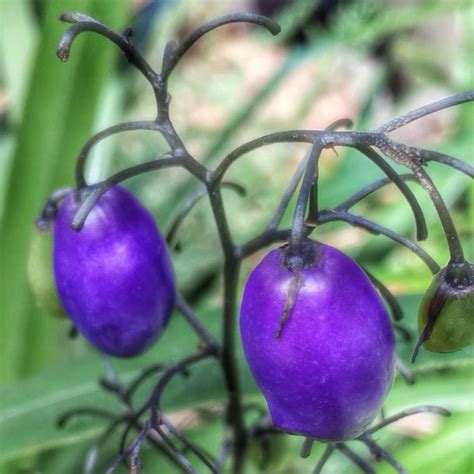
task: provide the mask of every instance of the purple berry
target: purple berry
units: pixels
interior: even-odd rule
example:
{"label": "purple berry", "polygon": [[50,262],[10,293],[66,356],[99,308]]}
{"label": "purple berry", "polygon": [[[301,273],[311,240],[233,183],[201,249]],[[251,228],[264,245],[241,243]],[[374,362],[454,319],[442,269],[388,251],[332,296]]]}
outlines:
{"label": "purple berry", "polygon": [[66,196],[60,205],[54,224],[54,244],[53,253],[55,281],[60,298],[66,312],[79,332],[93,345],[103,353],[123,357],[135,356],[149,347],[158,337],[168,320],[174,305],[175,291],[173,270],[166,245],[148,211],[125,189],[115,186],[103,195],[89,214],[83,228],[78,232],[71,230],[71,222],[79,206],[72,193]]}
{"label": "purple berry", "polygon": [[252,373],[267,402],[273,424],[280,429],[325,441],[340,441],[357,437],[369,426],[378,412],[392,382],[394,370],[394,340],[390,322],[379,296],[362,269],[346,255],[334,248],[310,241],[307,245],[314,251],[314,263],[299,270],[289,270],[285,265],[285,247],[270,251],[252,272],[245,286],[241,308],[240,327],[244,352]]}

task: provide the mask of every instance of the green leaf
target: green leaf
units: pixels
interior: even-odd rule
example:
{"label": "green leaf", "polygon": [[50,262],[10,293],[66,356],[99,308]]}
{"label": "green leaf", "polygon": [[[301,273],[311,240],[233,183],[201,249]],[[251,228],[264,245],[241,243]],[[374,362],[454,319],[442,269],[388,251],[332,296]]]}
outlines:
{"label": "green leaf", "polygon": [[97,17],[114,27],[121,28],[128,14],[128,2],[121,2],[110,9],[109,3],[98,0],[72,0],[52,1],[46,2],[43,24],[24,107],[23,120],[14,149],[9,178],[6,182],[5,204],[0,241],[2,252],[1,293],[1,304],[4,315],[0,332],[0,355],[2,366],[0,374],[0,382],[15,378],[18,374],[31,372],[45,363],[55,349],[56,332],[53,326],[33,309],[30,292],[27,285],[26,264],[32,223],[42,204],[55,186],[72,183],[73,162],[80,148],[90,134],[100,96],[117,53],[113,46],[95,38],[79,38],[73,48],[70,61],[64,65],[55,57],[56,42],[65,28],[57,19],[60,13],[66,10],[80,10]]}
{"label": "green leaf", "polygon": [[[97,380],[104,375],[99,356],[92,354],[59,367],[41,372],[33,377],[11,385],[0,392],[1,405],[0,414],[0,462],[29,454],[37,453],[53,447],[66,445],[90,438],[97,434],[104,421],[85,417],[74,420],[64,429],[56,428],[55,423],[58,417],[65,411],[85,405],[120,412],[120,407],[114,396],[103,391],[98,385]],[[169,386],[163,399],[163,408],[171,411],[209,401],[222,399],[226,395],[219,365],[213,360],[206,360],[193,368],[185,384],[179,376]],[[160,362],[171,362],[193,351],[198,342],[194,334],[179,316],[175,316],[157,345],[144,356],[130,360],[116,359],[112,362],[122,381],[126,383],[139,374],[140,370],[150,364]],[[246,371],[244,385],[246,393],[256,390]],[[219,318],[211,312],[207,318],[217,331],[219,324]],[[144,388],[142,398],[147,394]]]}
{"label": "green leaf", "polygon": [[[474,444],[474,431],[471,412],[470,416],[457,415],[444,420],[440,429],[435,433],[422,439],[413,440],[396,451],[391,453],[404,468],[411,474],[435,473],[470,474],[474,466],[474,456],[472,448]],[[393,473],[393,468],[383,463],[376,473],[385,474]]]}
{"label": "green leaf", "polygon": [[[0,392],[1,405],[0,410],[0,461],[11,459],[74,443],[91,438],[98,434],[104,421],[88,417],[73,419],[65,429],[60,430],[55,427],[55,421],[65,411],[83,406],[91,406],[119,412],[120,408],[113,395],[106,393],[98,386],[97,381],[104,373],[97,355],[89,355],[55,368],[46,370],[28,379],[10,385]],[[472,390],[472,356],[464,351],[448,355],[424,353],[420,363],[415,366],[419,374],[415,386],[408,386],[401,380],[397,381],[387,401],[387,407],[391,412],[417,404],[426,403],[436,403],[457,410],[472,410],[472,406],[465,394]],[[188,378],[176,377],[164,393],[163,408],[168,412],[195,406],[207,402],[224,400],[226,395],[221,370],[215,360],[206,360],[192,368]],[[160,362],[170,362],[192,352],[198,340],[180,317],[173,317],[169,327],[155,347],[143,356],[132,360],[114,360],[113,365],[123,383],[127,383],[149,364]],[[260,398],[241,353],[238,353],[243,395],[251,399]],[[199,316],[212,332],[217,334],[220,327],[220,315],[214,311],[207,311]],[[419,297],[410,296],[401,299],[408,315],[415,311]],[[142,399],[149,393],[153,379],[144,388],[138,397]],[[444,370],[442,379],[439,375],[438,370]],[[407,351],[410,345],[406,345],[403,350]],[[447,371],[446,366],[454,370]]]}

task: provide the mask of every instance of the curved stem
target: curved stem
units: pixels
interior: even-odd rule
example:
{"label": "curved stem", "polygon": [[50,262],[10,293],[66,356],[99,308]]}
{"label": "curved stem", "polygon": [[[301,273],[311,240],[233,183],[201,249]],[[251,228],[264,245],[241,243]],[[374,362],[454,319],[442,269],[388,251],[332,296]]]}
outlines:
{"label": "curved stem", "polygon": [[367,275],[373,284],[377,289],[389,308],[394,321],[400,321],[403,317],[403,312],[397,300],[384,284],[379,280],[372,274],[362,266],[361,267]]}
{"label": "curved stem", "polygon": [[162,394],[165,388],[175,375],[181,372],[189,366],[194,364],[204,359],[213,355],[209,350],[204,350],[189,356],[174,364],[167,369],[160,378],[158,382],[155,386],[149,398],[138,412],[136,417],[141,416],[148,407],[150,407],[152,412],[152,419],[154,424],[159,419],[160,403]]}
{"label": "curved stem", "polygon": [[221,359],[227,391],[229,398],[226,414],[226,421],[232,430],[233,436],[232,443],[233,461],[232,472],[236,474],[242,471],[244,451],[246,446],[246,435],[243,418],[243,411],[235,350],[235,339],[234,335],[235,329],[237,289],[238,278],[240,269],[240,261],[236,255],[236,250],[233,243],[230,232],[220,190],[217,185],[213,183],[208,189],[211,206],[217,227],[224,257],[224,284],[222,346]]}
{"label": "curved stem", "polygon": [[[390,178],[386,177],[373,182],[360,190],[335,208],[335,210],[342,211],[346,211],[371,194],[385,186],[390,184],[394,184]],[[412,174],[406,174],[398,175],[400,179],[405,180],[416,181],[416,177]]]}
{"label": "curved stem", "polygon": [[57,46],[57,55],[60,60],[64,62],[68,60],[70,48],[74,40],[80,33],[87,32],[92,32],[100,35],[108,39],[115,44],[122,50],[130,64],[139,70],[155,90],[157,87],[157,81],[158,75],[151,67],[130,41],[130,29],[121,34],[117,33],[95,19],[79,13],[66,13],[61,15],[59,19],[64,22],[73,23],[62,35]]}
{"label": "curved stem", "polygon": [[174,444],[169,438],[165,432],[161,429],[160,425],[155,425],[154,429],[159,435],[163,442],[172,452],[175,457],[179,462],[184,471],[189,474],[197,474],[196,470],[195,470],[190,462],[186,457]]}
{"label": "curved stem", "polygon": [[450,107],[474,100],[474,90],[473,90],[455,95],[438,101],[421,107],[393,119],[375,130],[376,132],[387,133],[406,125],[409,123],[422,117]]}
{"label": "curved stem", "polygon": [[78,416],[97,416],[102,418],[111,419],[117,418],[115,414],[106,410],[101,409],[93,407],[85,407],[81,408],[73,409],[62,414],[60,418],[56,422],[58,427],[62,428],[69,422],[71,418]]}
{"label": "curved stem", "polygon": [[83,470],[84,474],[93,474],[94,469],[96,464],[98,452],[100,447],[106,443],[106,442],[115,431],[117,427],[124,419],[117,419],[112,422],[109,425],[95,442],[88,450],[84,458],[83,466]]}
{"label": "curved stem", "polygon": [[421,405],[416,407],[410,408],[399,412],[391,416],[387,417],[375,425],[370,428],[365,432],[368,434],[372,434],[389,425],[405,417],[420,413],[434,413],[443,416],[447,417],[451,415],[450,411],[438,406],[430,405]]}
{"label": "curved stem", "polygon": [[340,220],[345,221],[355,226],[361,227],[375,234],[381,234],[401,244],[406,247],[414,253],[423,261],[433,274],[436,274],[440,269],[439,265],[420,247],[415,243],[409,239],[389,229],[368,220],[362,217],[356,216],[347,212],[341,212],[333,210],[320,211],[318,218],[318,223],[323,223]]}
{"label": "curved stem", "polygon": [[377,460],[379,459],[383,459],[387,462],[400,474],[408,474],[406,470],[393,458],[384,450],[367,434],[362,434],[358,439],[368,447],[371,453],[375,456]]}
{"label": "curved stem", "polygon": [[203,325],[202,325],[190,306],[186,302],[182,295],[178,294],[176,298],[176,307],[179,312],[184,316],[186,320],[200,338],[207,346],[208,348],[216,354],[220,353],[221,349],[219,344],[208,332]]}
{"label": "curved stem", "polygon": [[[171,245],[179,228],[186,217],[189,213],[199,201],[203,197],[208,193],[206,187],[201,187],[192,195],[189,198],[178,210],[166,234],[166,240],[169,246]],[[228,188],[236,191],[239,195],[244,196],[246,193],[245,188],[237,183],[225,181],[221,183],[221,188]]]}
{"label": "curved stem", "polygon": [[[425,150],[407,146],[393,141],[385,137],[377,142],[377,146],[381,149],[383,153],[411,169],[420,184],[426,191],[429,195],[436,209],[443,227],[450,253],[452,263],[464,263],[464,256],[461,244],[451,217],[446,205],[434,184],[422,166],[426,159],[423,153]],[[474,168],[472,168],[472,176],[474,176]]]}
{"label": "curved stem", "polygon": [[301,179],[307,166],[310,157],[309,150],[304,159],[299,163],[297,168],[290,181],[281,199],[279,204],[270,221],[266,228],[266,231],[276,230],[287,208],[290,201],[293,196],[297,186]]}
{"label": "curved stem", "polygon": [[433,150],[429,150],[413,147],[412,147],[415,151],[420,153],[423,158],[423,161],[433,161],[441,163],[449,166],[452,168],[462,172],[471,178],[474,178],[474,168],[467,163],[463,161],[445,154]]}
{"label": "curved stem", "polygon": [[421,166],[413,166],[412,169],[420,184],[426,191],[429,195],[435,207],[442,225],[446,238],[450,254],[450,261],[453,263],[462,263],[465,261],[463,251],[459,237],[448,209],[441,196],[438,190],[429,176]]}
{"label": "curved stem", "polygon": [[424,218],[423,212],[415,196],[405,182],[392,167],[388,165],[385,161],[375,150],[368,146],[358,146],[357,149],[366,156],[384,172],[392,181],[397,187],[406,199],[413,213],[416,225],[417,233],[417,240],[425,240],[427,236],[427,231],[426,222]]}
{"label": "curved stem", "polygon": [[279,34],[281,27],[271,18],[256,14],[243,12],[242,14],[238,12],[222,16],[211,20],[205,23],[191,33],[183,42],[179,47],[171,46],[167,48],[168,50],[161,74],[165,83],[178,63],[184,55],[194,44],[198,40],[204,35],[218,27],[232,23],[241,22],[252,23],[264,27],[273,35]]}
{"label": "curved stem", "polygon": [[[312,219],[312,216],[316,216],[318,212],[319,206],[319,195],[318,190],[319,173],[316,173],[313,183],[311,188],[309,201],[308,220]],[[352,120],[345,118],[334,121],[324,131],[334,131],[341,127],[349,129],[352,128],[353,124]],[[335,148],[332,149],[337,156],[337,152]]]}
{"label": "curved stem", "polygon": [[329,459],[331,455],[334,451],[336,447],[332,444],[328,444],[325,449],[323,453],[320,457],[315,467],[312,472],[312,474],[320,474],[324,466]]}
{"label": "curved stem", "polygon": [[391,158],[398,163],[411,169],[417,165],[423,165],[429,161],[436,161],[447,165],[462,172],[468,176],[474,179],[474,167],[458,159],[442,153],[413,146],[403,144],[395,141],[382,134],[379,135],[373,134],[371,141],[373,145],[380,149],[382,153]]}
{"label": "curved stem", "polygon": [[325,132],[320,131],[302,130],[291,130],[289,131],[272,133],[258,138],[244,144],[238,147],[228,154],[221,162],[216,169],[213,175],[213,182],[217,183],[223,179],[223,177],[231,165],[238,159],[244,155],[256,149],[273,144],[280,143],[312,143]]}
{"label": "curved stem", "polygon": [[302,243],[305,237],[305,227],[304,222],[306,209],[314,180],[317,180],[318,170],[318,163],[321,152],[323,148],[321,141],[317,140],[313,145],[310,151],[306,168],[295,208],[291,229],[291,234],[289,244],[288,255],[290,259],[295,258],[300,262],[302,253]]}
{"label": "curved stem", "polygon": [[195,454],[209,469],[212,473],[217,474],[217,472],[215,460],[210,460],[208,455],[205,453],[198,447],[187,439],[167,418],[163,416],[161,420],[166,427],[176,438],[180,440],[187,449]]}
{"label": "curved stem", "polygon": [[160,364],[155,364],[143,370],[141,374],[134,379],[128,386],[126,391],[123,393],[122,398],[124,402],[129,404],[135,392],[138,388],[147,378],[156,373],[166,370],[166,365],[159,363]]}
{"label": "curved stem", "polygon": [[366,474],[376,474],[374,469],[370,465],[370,464],[361,457],[355,452],[343,443],[339,443],[334,446],[347,457],[356,465]]}
{"label": "curved stem", "polygon": [[117,456],[110,465],[105,472],[105,474],[112,474],[119,465],[127,456],[135,454],[136,457],[142,444],[147,437],[150,427],[147,423],[144,427],[140,432],[133,442],[131,446]]}
{"label": "curved stem", "polygon": [[404,341],[408,342],[412,340],[413,336],[409,329],[408,329],[403,325],[402,324],[395,321],[392,321],[392,326],[395,331],[399,333],[401,337]]}
{"label": "curved stem", "polygon": [[395,366],[399,373],[404,379],[408,385],[411,385],[415,383],[415,378],[413,374],[409,368],[403,362],[398,355],[395,355]]}
{"label": "curved stem", "polygon": [[339,128],[350,129],[352,128],[354,124],[352,120],[348,118],[344,118],[336,120],[329,125],[327,126],[325,130],[330,131],[334,131],[338,129]]}
{"label": "curved stem", "polygon": [[312,449],[314,441],[312,438],[306,437],[304,440],[302,445],[300,449],[300,453],[299,454],[301,458],[306,458],[310,456]]}
{"label": "curved stem", "polygon": [[141,130],[146,130],[159,131],[163,133],[162,127],[153,121],[134,121],[130,122],[127,122],[115,125],[105,129],[94,135],[88,140],[81,150],[76,161],[76,169],[75,173],[76,179],[76,184],[79,189],[86,187],[87,185],[85,178],[85,169],[86,161],[89,155],[90,150],[97,144],[104,139],[112,135],[126,131]]}
{"label": "curved stem", "polygon": [[[236,249],[237,256],[242,259],[247,257],[256,252],[276,242],[287,242],[291,235],[291,229],[283,229],[281,230],[271,230],[265,231],[251,240]],[[314,229],[306,226],[305,231],[306,238]]]}
{"label": "curved stem", "polygon": [[130,167],[115,174],[103,181],[95,184],[89,187],[87,196],[82,203],[75,215],[72,222],[71,227],[78,232],[83,226],[89,214],[102,195],[106,193],[108,189],[117,184],[128,179],[147,172],[154,170],[180,166],[186,168],[184,160],[175,158],[162,158],[164,159],[154,160]]}

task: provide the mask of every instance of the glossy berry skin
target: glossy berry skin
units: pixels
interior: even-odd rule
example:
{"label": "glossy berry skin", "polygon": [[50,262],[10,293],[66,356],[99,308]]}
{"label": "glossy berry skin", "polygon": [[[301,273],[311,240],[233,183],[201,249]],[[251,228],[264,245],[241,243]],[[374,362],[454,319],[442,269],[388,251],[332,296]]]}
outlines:
{"label": "glossy berry skin", "polygon": [[122,357],[134,356],[144,351],[156,340],[166,324],[173,308],[175,295],[174,276],[166,245],[148,211],[125,189],[115,186],[102,196],[90,213],[82,229],[78,232],[71,230],[71,222],[79,206],[72,193],[66,196],[60,206],[53,226],[54,240],[53,256],[55,281],[63,307],[77,329],[92,345],[105,354]]}
{"label": "glossy berry skin", "polygon": [[288,289],[295,274],[284,265],[284,249],[271,250],[252,272],[245,286],[241,308],[240,326],[244,352],[252,373],[267,402],[273,424],[280,429],[325,441],[341,441],[357,437],[367,428],[376,416],[392,382],[394,370],[394,340],[390,322],[379,296],[361,268],[343,253],[327,245],[312,242],[316,250],[314,263],[300,270],[301,284],[293,306],[279,336],[275,335],[287,300]]}

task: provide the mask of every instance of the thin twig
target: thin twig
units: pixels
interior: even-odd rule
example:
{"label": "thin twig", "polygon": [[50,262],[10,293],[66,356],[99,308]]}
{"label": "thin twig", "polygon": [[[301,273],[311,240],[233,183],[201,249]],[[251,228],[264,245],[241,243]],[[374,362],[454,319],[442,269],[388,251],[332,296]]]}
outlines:
{"label": "thin twig", "polygon": [[347,212],[341,212],[333,210],[323,210],[319,214],[317,223],[322,223],[341,220],[365,229],[372,233],[381,234],[401,244],[406,247],[414,253],[423,261],[433,274],[436,274],[440,269],[439,265],[420,247],[416,243],[405,237],[389,229],[368,220],[362,217],[351,214]]}
{"label": "thin twig", "polygon": [[388,133],[408,124],[425,116],[439,111],[443,109],[448,108],[467,102],[474,100],[474,90],[472,90],[467,92],[461,93],[418,108],[393,119],[376,129],[375,132],[384,133]]}
{"label": "thin twig", "polygon": [[347,457],[356,465],[366,474],[375,474],[375,470],[370,466],[371,465],[351,449],[347,445],[343,443],[339,443],[334,446]]}
{"label": "thin twig", "polygon": [[324,466],[329,459],[331,455],[334,451],[336,447],[332,444],[327,444],[327,445],[324,452],[323,453],[320,457],[315,467],[312,472],[312,474],[320,474]]}
{"label": "thin twig", "polygon": [[209,333],[201,323],[181,294],[178,294],[176,298],[176,307],[179,312],[184,316],[186,320],[200,338],[216,355],[220,353],[221,349],[220,345]]}
{"label": "thin twig", "polygon": [[373,426],[366,431],[367,434],[372,434],[389,425],[405,417],[420,413],[426,412],[438,414],[442,416],[450,416],[451,412],[441,407],[436,406],[432,405],[422,405],[412,408],[406,409],[388,417]]}
{"label": "thin twig", "polygon": [[383,459],[387,462],[400,474],[408,474],[406,470],[392,457],[382,448],[367,434],[362,434],[358,439],[368,447],[371,452],[377,460]]}
{"label": "thin twig", "polygon": [[168,46],[167,56],[167,60],[163,62],[162,76],[165,83],[167,81],[171,73],[184,55],[192,46],[198,40],[204,35],[221,26],[237,22],[243,22],[256,24],[265,28],[273,35],[279,34],[281,28],[275,21],[270,18],[252,13],[242,13],[233,13],[213,19],[205,23],[191,33],[183,42],[179,47]]}

